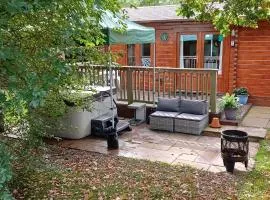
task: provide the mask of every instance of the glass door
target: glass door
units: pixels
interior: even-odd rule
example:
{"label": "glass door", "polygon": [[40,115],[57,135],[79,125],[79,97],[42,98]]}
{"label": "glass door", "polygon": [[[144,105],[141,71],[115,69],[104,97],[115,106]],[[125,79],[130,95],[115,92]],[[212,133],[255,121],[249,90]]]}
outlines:
{"label": "glass door", "polygon": [[204,38],[204,68],[217,69],[219,69],[219,72],[221,72],[222,58],[222,53],[223,41],[222,43],[223,38],[221,35],[215,34],[206,34]]}
{"label": "glass door", "polygon": [[197,64],[197,35],[181,35],[180,38],[180,68],[196,68]]}

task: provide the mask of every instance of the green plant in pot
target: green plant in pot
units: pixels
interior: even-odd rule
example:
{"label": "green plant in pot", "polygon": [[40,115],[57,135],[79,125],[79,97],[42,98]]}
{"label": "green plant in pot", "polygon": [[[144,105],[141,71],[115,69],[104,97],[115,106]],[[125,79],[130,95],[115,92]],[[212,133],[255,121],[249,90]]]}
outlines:
{"label": "green plant in pot", "polygon": [[233,92],[235,95],[236,96],[239,98],[239,103],[244,105],[247,104],[248,98],[248,89],[244,87],[239,87],[241,88],[235,88]]}
{"label": "green plant in pot", "polygon": [[234,96],[236,95],[234,94],[231,95],[228,93],[222,97],[220,103],[219,101],[219,106],[222,111],[224,111],[226,119],[229,120],[236,120],[237,111],[239,107],[239,104],[238,97]]}

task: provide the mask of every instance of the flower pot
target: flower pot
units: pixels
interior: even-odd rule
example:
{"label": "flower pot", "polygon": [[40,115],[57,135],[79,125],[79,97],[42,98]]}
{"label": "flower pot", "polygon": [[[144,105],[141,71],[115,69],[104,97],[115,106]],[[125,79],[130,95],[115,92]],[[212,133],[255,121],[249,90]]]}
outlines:
{"label": "flower pot", "polygon": [[237,108],[228,108],[224,109],[225,116],[227,120],[236,120]]}
{"label": "flower pot", "polygon": [[213,128],[220,128],[221,127],[219,119],[220,118],[214,117],[212,120],[211,124],[209,126]]}
{"label": "flower pot", "polygon": [[247,104],[248,99],[248,95],[237,95],[237,96],[239,99],[239,103],[244,105]]}

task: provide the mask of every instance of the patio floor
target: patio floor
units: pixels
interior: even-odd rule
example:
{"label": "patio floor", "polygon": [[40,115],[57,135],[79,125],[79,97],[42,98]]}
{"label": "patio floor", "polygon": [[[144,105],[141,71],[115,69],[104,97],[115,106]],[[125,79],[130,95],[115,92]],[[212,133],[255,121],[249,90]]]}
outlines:
{"label": "patio floor", "polygon": [[244,119],[241,124],[243,126],[250,127],[254,127],[270,129],[270,107],[254,106],[253,106]]}
{"label": "patio floor", "polygon": [[[216,137],[202,136],[196,136],[178,133],[172,133],[161,131],[156,131],[150,130],[148,124],[142,124],[142,125],[133,127],[133,131],[123,133],[119,138],[119,143],[120,147],[119,150],[107,150],[107,144],[105,139],[90,137],[78,140],[64,140],[59,142],[59,146],[65,147],[101,153],[134,158],[165,162],[171,164],[190,165],[199,169],[202,169],[214,172],[221,172],[225,171],[220,153],[220,138]],[[248,171],[254,166],[254,158],[260,144],[252,142],[250,144],[250,157]],[[236,163],[235,170],[246,171],[245,166],[241,163]]]}
{"label": "patio floor", "polygon": [[[172,133],[164,131],[151,131],[148,124],[142,124],[138,126],[133,126],[133,130],[129,132],[125,132],[119,136],[119,150],[107,150],[107,143],[106,139],[92,137],[88,137],[78,140],[71,140],[65,139],[60,141],[58,144],[63,147],[78,149],[93,152],[97,152],[105,154],[128,157],[139,159],[145,159],[153,161],[159,161],[171,164],[186,165],[190,165],[199,169],[203,169],[213,172],[221,172],[226,171],[221,157],[220,150],[220,132],[225,129],[237,129],[245,131],[250,135],[250,139],[254,138],[261,139],[265,138],[267,130],[265,129],[270,127],[270,107],[263,107],[253,106],[242,122],[241,126],[222,126],[222,128],[214,131],[219,133],[219,134],[211,134],[208,136],[197,136],[179,133]],[[249,151],[249,165],[247,170],[253,169],[254,164],[254,159],[259,147],[259,143],[252,140],[251,139]],[[235,170],[246,171],[243,163],[236,163]],[[207,128],[209,133],[214,130],[210,128]]]}

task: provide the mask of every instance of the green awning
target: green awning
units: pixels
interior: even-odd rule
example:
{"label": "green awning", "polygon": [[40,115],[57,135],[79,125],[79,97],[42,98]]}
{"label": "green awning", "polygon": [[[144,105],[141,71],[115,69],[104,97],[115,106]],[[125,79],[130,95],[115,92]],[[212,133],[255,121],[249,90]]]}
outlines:
{"label": "green awning", "polygon": [[[145,27],[141,25],[137,24],[126,19],[122,19],[118,17],[107,11],[105,11],[102,16],[101,25],[104,29],[105,33],[107,37],[107,44],[134,44],[151,43],[155,43],[155,29],[151,27]],[[124,32],[118,31],[123,27],[123,23],[126,29]]]}

